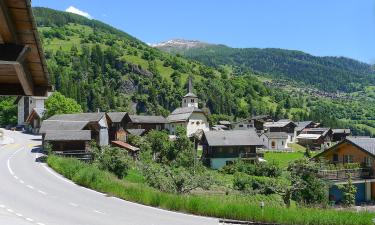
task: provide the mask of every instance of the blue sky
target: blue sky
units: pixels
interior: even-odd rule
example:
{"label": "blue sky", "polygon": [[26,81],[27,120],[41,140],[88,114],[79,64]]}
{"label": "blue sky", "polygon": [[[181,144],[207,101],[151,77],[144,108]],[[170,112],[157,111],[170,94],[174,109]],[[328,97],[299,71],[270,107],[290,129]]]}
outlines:
{"label": "blue sky", "polygon": [[75,9],[88,13],[92,18],[103,21],[132,35],[148,43],[156,43],[175,38],[198,40],[214,43],[225,44],[232,47],[256,47],[263,48],[270,47],[299,50],[321,56],[344,56],[375,64],[375,0],[312,0],[308,1],[294,0],[157,0],[58,0],[32,0],[32,6],[42,6],[60,10]]}

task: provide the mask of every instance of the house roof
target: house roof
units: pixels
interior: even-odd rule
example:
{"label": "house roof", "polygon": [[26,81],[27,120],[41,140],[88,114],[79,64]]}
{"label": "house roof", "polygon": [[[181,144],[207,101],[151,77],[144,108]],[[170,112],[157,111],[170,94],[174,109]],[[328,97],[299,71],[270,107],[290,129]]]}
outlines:
{"label": "house roof", "polygon": [[60,130],[65,130],[69,131],[76,130],[81,130],[90,122],[86,121],[64,121],[48,120],[44,120],[41,125],[40,132],[41,133],[46,133],[47,131]]}
{"label": "house roof", "polygon": [[108,116],[112,122],[116,123],[120,123],[127,114],[127,112],[111,112],[107,113]]}
{"label": "house roof", "polygon": [[305,134],[300,134],[295,138],[300,139],[305,139],[316,140],[318,139],[323,135],[319,134],[307,134],[303,133]]}
{"label": "house roof", "polygon": [[263,145],[259,137],[256,133],[255,130],[232,130],[228,131],[210,131],[204,132],[204,135],[206,139],[209,146],[259,146]]}
{"label": "house roof", "polygon": [[268,122],[264,123],[264,125],[262,126],[267,127],[284,127],[290,124],[296,125],[295,124],[295,123],[291,121],[280,121],[276,122]]}
{"label": "house roof", "polygon": [[26,122],[30,123],[32,119],[36,116],[36,117],[41,119],[43,116],[46,110],[43,108],[33,108],[32,112],[30,114],[26,120]]}
{"label": "house roof", "polygon": [[357,147],[361,150],[367,153],[368,153],[374,157],[375,157],[375,138],[365,137],[346,137],[346,138],[335,145],[314,156],[314,158],[318,158],[322,156],[321,155],[329,151],[331,151],[335,149],[339,146],[345,143],[348,143],[353,145]]}
{"label": "house roof", "polygon": [[219,121],[219,124],[222,125],[231,125],[231,122],[229,121]]}
{"label": "house roof", "polygon": [[268,138],[277,139],[286,139],[288,138],[288,134],[285,132],[267,132],[262,134],[264,135]]}
{"label": "house roof", "polygon": [[0,2],[0,61],[2,62],[0,65],[0,95],[16,95],[21,96],[25,95],[34,96],[46,96],[51,87],[49,84],[49,78],[46,61],[44,55],[41,43],[32,10],[30,0],[6,0]]}
{"label": "house roof", "polygon": [[351,130],[349,129],[332,129],[333,134],[340,134],[338,133],[343,134],[350,134],[351,132]]}
{"label": "house roof", "polygon": [[139,151],[140,149],[125,142],[121,141],[112,141],[112,145],[113,144],[118,147],[123,148],[130,151],[135,152]]}
{"label": "house roof", "polygon": [[73,130],[75,131],[69,130],[54,130],[52,131],[48,131],[45,136],[45,141],[87,141],[91,140],[91,131],[89,130]]}
{"label": "house roof", "polygon": [[170,122],[187,121],[190,117],[192,113],[204,113],[201,109],[194,107],[182,107],[175,109],[167,118],[167,120]]}
{"label": "house roof", "polygon": [[296,122],[294,123],[298,126],[295,128],[295,130],[300,131],[304,129],[309,125],[314,122],[312,121],[298,121],[300,122]]}
{"label": "house roof", "polygon": [[105,115],[105,113],[101,112],[99,113],[85,113],[69,114],[65,114],[55,115],[49,118],[48,120],[52,120],[69,121],[81,121],[96,122],[100,121]]}
{"label": "house roof", "polygon": [[162,116],[153,116],[135,115],[129,115],[129,117],[132,123],[141,123],[158,124],[164,124],[169,122]]}
{"label": "house roof", "polygon": [[306,128],[302,130],[302,133],[307,134],[321,134],[322,136],[326,136],[331,129],[329,128]]}
{"label": "house roof", "polygon": [[126,131],[130,134],[140,136],[142,136],[145,132],[147,130],[143,129],[127,129]]}
{"label": "house roof", "polygon": [[195,93],[190,92],[188,93],[185,95],[184,94],[184,99],[186,97],[190,97],[197,98],[197,95],[193,94]]}
{"label": "house roof", "polygon": [[272,117],[268,115],[258,115],[256,116],[252,116],[251,119],[254,120],[262,120],[269,119]]}

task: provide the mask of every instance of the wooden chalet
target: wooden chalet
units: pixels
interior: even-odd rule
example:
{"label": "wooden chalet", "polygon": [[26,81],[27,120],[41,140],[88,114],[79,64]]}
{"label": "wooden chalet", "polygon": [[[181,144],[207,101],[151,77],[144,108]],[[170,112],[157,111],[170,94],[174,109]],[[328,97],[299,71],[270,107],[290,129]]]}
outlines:
{"label": "wooden chalet", "polygon": [[30,0],[1,0],[0,3],[0,95],[17,95],[40,96],[46,96],[51,87],[49,84],[49,77],[46,63],[36,25],[33,15]]}
{"label": "wooden chalet", "polygon": [[168,123],[167,119],[162,116],[151,116],[135,115],[131,115],[127,114],[125,119],[126,123],[126,129],[144,129],[146,134],[148,131],[153,130],[163,130],[166,128],[166,124],[168,124]]}

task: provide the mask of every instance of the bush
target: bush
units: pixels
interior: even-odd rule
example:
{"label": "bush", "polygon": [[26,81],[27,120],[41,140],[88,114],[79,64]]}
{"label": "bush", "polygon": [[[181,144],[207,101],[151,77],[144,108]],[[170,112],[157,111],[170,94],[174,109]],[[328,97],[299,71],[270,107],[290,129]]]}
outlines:
{"label": "bush", "polygon": [[279,167],[277,163],[273,162],[261,162],[253,164],[248,163],[241,160],[240,160],[230,165],[227,165],[221,169],[221,172],[228,174],[233,174],[237,172],[241,172],[246,174],[249,175],[256,176],[277,177],[281,176],[282,172],[281,168]]}
{"label": "bush", "polygon": [[[360,212],[340,211],[328,209],[308,208],[301,207],[289,208],[282,207],[280,198],[275,195],[263,196],[259,195],[249,196],[208,196],[178,195],[159,192],[142,184],[134,184],[119,180],[114,176],[103,170],[98,170],[95,166],[81,162],[75,159],[63,158],[55,156],[48,156],[48,165],[69,179],[79,174],[81,174],[74,179],[85,184],[80,184],[111,195],[119,197],[123,199],[166,209],[174,210],[206,216],[239,220],[254,221],[292,225],[298,224],[303,225],[372,225],[372,219],[375,215],[368,212]],[[265,201],[265,206],[263,210],[258,206],[261,201]],[[81,173],[82,170],[89,171],[93,171],[93,173]],[[86,176],[90,177],[87,179],[83,178]]]}
{"label": "bush", "polygon": [[267,195],[279,193],[284,187],[288,185],[288,181],[283,179],[269,178],[270,177],[251,176],[244,173],[238,172],[234,174],[234,180],[233,184],[234,188],[248,194],[263,194]]}
{"label": "bush", "polygon": [[127,172],[130,166],[131,160],[123,150],[119,148],[105,147],[102,150],[101,155],[100,153],[98,157],[97,155],[96,164],[97,162],[99,168],[102,169],[107,170],[110,172],[114,173],[117,177],[121,179],[128,174],[127,173]]}

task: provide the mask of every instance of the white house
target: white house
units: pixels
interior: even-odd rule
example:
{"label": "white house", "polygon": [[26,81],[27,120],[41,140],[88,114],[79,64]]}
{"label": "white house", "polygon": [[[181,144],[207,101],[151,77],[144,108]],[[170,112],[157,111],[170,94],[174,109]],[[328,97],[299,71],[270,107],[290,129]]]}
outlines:
{"label": "white house", "polygon": [[291,139],[290,136],[290,135],[285,132],[268,132],[261,134],[260,138],[262,142],[266,149],[271,150],[289,150],[288,146],[288,142],[289,144]]}
{"label": "white house", "polygon": [[45,100],[49,97],[42,97],[28,96],[24,96],[17,99],[18,109],[18,125],[25,125],[26,120],[34,109],[44,109],[44,104]]}
{"label": "white house", "polygon": [[207,117],[205,113],[199,108],[198,103],[199,99],[192,91],[192,82],[190,78],[189,83],[189,92],[183,97],[182,102],[182,107],[176,109],[167,117],[168,123],[167,128],[172,136],[176,134],[176,128],[179,126],[183,126],[187,131],[187,136],[190,137],[198,131],[209,131],[209,125]]}

